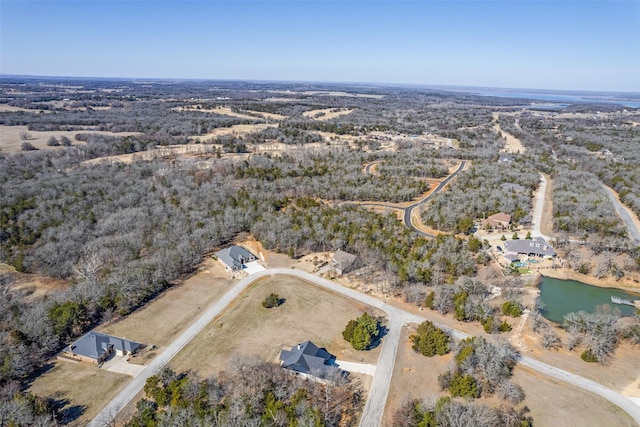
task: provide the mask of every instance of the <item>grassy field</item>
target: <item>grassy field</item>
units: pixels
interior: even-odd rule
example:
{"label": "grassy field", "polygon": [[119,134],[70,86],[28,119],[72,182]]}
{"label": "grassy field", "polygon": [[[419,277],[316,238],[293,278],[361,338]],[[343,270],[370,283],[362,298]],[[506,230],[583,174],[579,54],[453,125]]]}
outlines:
{"label": "grassy field", "polygon": [[178,285],[164,293],[152,302],[121,320],[97,329],[101,332],[121,337],[125,337],[147,345],[155,345],[161,348],[176,338],[179,333],[191,324],[193,320],[199,316],[201,311],[231,288],[232,283],[229,273],[225,271],[221,263],[208,258],[200,266],[198,272],[185,280],[182,284]]}
{"label": "grassy field", "polygon": [[[512,380],[524,389],[526,397],[522,404],[530,408],[535,426],[541,427],[600,426],[634,426],[634,421],[625,412],[600,397],[578,388],[518,365],[514,371]],[[452,360],[452,354],[430,358],[425,357],[412,350],[408,336],[415,330],[415,326],[404,328],[398,351],[384,417],[383,425],[392,425],[394,414],[404,401],[413,398],[427,398],[433,401],[446,394],[441,391],[437,382],[438,375],[447,370]],[[481,400],[492,406],[498,406],[502,403],[496,396]]]}
{"label": "grassy field", "polygon": [[[311,340],[320,347],[325,347],[339,359],[375,364],[379,354],[379,348],[369,351],[355,351],[343,340],[341,333],[348,321],[360,315],[368,307],[328,292],[295,278],[280,276],[259,281],[248,290],[216,320],[210,324],[172,360],[171,365],[176,371],[195,370],[202,377],[213,375],[227,368],[231,362],[241,356],[256,355],[267,360],[273,360],[278,363],[277,358],[281,349],[289,347],[306,340]],[[269,310],[262,307],[261,302],[271,291],[276,293],[286,301],[280,306]]]}
{"label": "grassy field", "polygon": [[51,369],[39,376],[29,387],[29,391],[43,397],[52,397],[63,405],[62,409],[69,426],[84,426],[98,413],[100,409],[120,391],[130,379],[129,376],[115,373],[100,369],[95,364],[85,363],[56,362]]}

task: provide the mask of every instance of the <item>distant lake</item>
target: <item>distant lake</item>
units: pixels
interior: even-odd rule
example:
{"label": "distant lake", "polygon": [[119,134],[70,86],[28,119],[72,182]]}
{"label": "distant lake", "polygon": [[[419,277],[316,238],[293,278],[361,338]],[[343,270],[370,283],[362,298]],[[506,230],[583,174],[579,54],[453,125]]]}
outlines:
{"label": "distant lake", "polygon": [[[488,96],[506,98],[515,98],[546,101],[554,101],[559,103],[555,104],[555,108],[564,108],[570,104],[575,103],[592,103],[615,104],[633,108],[640,108],[640,99],[636,100],[630,100],[612,95],[598,94],[583,94],[585,95],[576,94],[572,95],[568,94],[561,94],[541,92],[519,92],[497,91],[482,91],[473,93],[483,96]],[[553,108],[548,104],[544,104],[539,108]],[[632,98],[636,98],[634,95]]]}
{"label": "distant lake", "polygon": [[635,308],[631,306],[615,304],[611,303],[611,296],[616,296],[627,300],[640,299],[640,296],[631,294],[621,290],[610,288],[605,288],[589,285],[578,281],[557,279],[543,276],[540,286],[540,293],[541,299],[545,306],[542,315],[549,320],[559,323],[563,322],[564,315],[581,310],[590,313],[596,312],[596,306],[606,304],[616,309],[620,310],[622,316],[633,316],[635,313]]}

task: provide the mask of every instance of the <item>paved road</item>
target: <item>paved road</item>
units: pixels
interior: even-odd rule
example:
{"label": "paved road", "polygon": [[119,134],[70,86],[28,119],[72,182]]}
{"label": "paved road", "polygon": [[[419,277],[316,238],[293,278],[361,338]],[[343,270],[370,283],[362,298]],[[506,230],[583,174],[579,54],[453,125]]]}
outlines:
{"label": "paved road", "polygon": [[410,205],[404,209],[404,214],[403,219],[405,226],[409,227],[419,234],[423,236],[431,238],[435,238],[435,236],[431,234],[422,231],[415,227],[412,222],[411,218],[413,210],[417,207],[422,205],[426,203],[439,192],[461,171],[462,171],[466,164],[466,161],[462,161],[457,169],[444,180],[426,197],[419,201],[415,203]]}
{"label": "paved road", "polygon": [[628,208],[620,203],[615,192],[610,188],[602,183],[602,188],[606,191],[615,209],[625,223],[631,239],[635,245],[640,245],[640,231],[632,219]]}
{"label": "paved road", "polygon": [[[303,271],[287,269],[272,269],[256,273],[241,280],[219,300],[214,303],[201,316],[161,353],[108,404],[94,419],[88,426],[99,427],[108,425],[114,418],[142,389],[147,379],[161,369],[212,320],[218,315],[254,281],[261,278],[276,275],[288,275],[300,278],[331,291],[383,310],[389,318],[388,331],[384,339],[368,398],[363,413],[360,425],[364,427],[377,427],[381,425],[382,417],[386,402],[402,328],[407,323],[421,323],[425,318],[390,305],[380,300]],[[520,363],[542,373],[549,375],[594,393],[608,400],[626,411],[640,424],[640,407],[622,395],[587,379],[527,357],[522,357]],[[466,338],[469,334],[433,322],[447,331],[457,340]]]}
{"label": "paved road", "polygon": [[[341,204],[345,206],[377,206],[397,209],[403,211],[403,221],[406,227],[410,228],[420,235],[429,238],[435,238],[436,236],[425,232],[415,227],[411,220],[412,211],[417,207],[423,205],[443,189],[466,165],[466,161],[462,161],[457,169],[437,186],[428,196],[404,208],[391,203],[383,202],[375,202],[357,203],[347,202]],[[374,163],[367,165],[364,170],[366,174],[370,174],[370,170]]]}

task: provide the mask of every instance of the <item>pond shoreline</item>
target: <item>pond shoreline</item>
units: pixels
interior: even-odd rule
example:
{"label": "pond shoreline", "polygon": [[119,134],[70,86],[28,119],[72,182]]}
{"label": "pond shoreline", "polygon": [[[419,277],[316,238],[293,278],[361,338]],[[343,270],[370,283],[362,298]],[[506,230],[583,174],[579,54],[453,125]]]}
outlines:
{"label": "pond shoreline", "polygon": [[640,283],[632,279],[625,277],[617,281],[610,277],[599,279],[590,275],[586,275],[564,268],[550,269],[544,269],[536,270],[534,274],[538,276],[535,281],[538,286],[543,277],[547,277],[556,279],[571,280],[580,282],[589,285],[605,288],[618,289],[640,296]]}

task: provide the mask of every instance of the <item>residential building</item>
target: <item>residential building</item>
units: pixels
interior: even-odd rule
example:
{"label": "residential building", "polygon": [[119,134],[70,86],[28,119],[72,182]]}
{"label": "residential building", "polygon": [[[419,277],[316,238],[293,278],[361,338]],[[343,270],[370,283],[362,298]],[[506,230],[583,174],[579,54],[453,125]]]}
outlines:
{"label": "residential building", "polygon": [[531,240],[523,239],[525,240],[508,240],[504,242],[505,252],[508,254],[533,256],[546,257],[555,257],[556,255],[555,251],[542,237],[537,237]]}
{"label": "residential building", "polygon": [[486,229],[490,228],[499,229],[504,229],[508,228],[511,224],[511,215],[501,212],[490,216],[482,221],[482,227]]}
{"label": "residential building", "polygon": [[221,250],[216,253],[216,255],[227,271],[235,271],[245,269],[245,264],[257,260],[257,257],[243,247],[235,245]]}
{"label": "residential building", "polygon": [[311,375],[318,378],[326,378],[331,372],[341,371],[338,367],[333,365],[336,358],[323,348],[318,348],[315,344],[310,341],[306,341],[295,346],[290,350],[282,350],[279,357],[281,362],[282,367],[304,375]]}
{"label": "residential building", "polygon": [[68,357],[96,363],[100,363],[109,358],[114,352],[119,355],[134,354],[141,344],[133,341],[101,333],[94,331],[90,331],[68,346],[63,350],[63,354]]}

